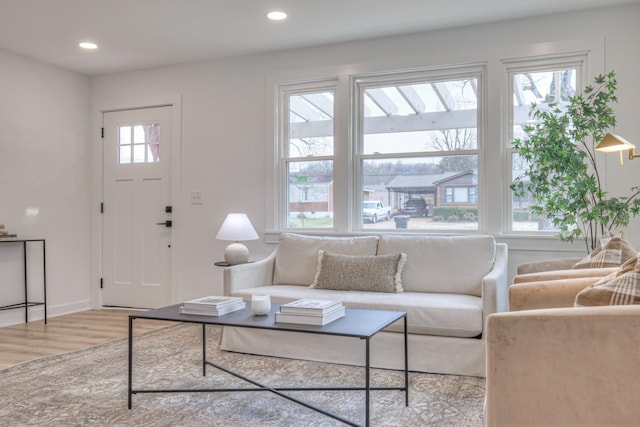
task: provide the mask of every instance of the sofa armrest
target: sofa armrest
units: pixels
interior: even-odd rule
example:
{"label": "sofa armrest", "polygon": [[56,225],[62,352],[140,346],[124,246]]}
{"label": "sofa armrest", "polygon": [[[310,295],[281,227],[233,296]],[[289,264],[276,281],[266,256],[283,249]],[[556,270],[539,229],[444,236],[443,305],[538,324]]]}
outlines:
{"label": "sofa armrest", "polygon": [[561,270],[572,269],[574,265],[583,258],[563,258],[561,259],[553,259],[535,262],[526,263],[518,265],[516,275],[534,273],[545,271]]}
{"label": "sofa armrest", "polygon": [[240,290],[260,286],[271,285],[273,281],[273,275],[277,250],[275,250],[267,257],[261,260],[255,262],[237,265],[224,268],[223,281],[223,285],[224,295],[233,295]]}
{"label": "sofa armrest", "polygon": [[508,302],[508,290],[509,286],[508,277],[508,249],[506,244],[502,243],[496,243],[496,254],[494,264],[492,269],[482,280],[483,321],[484,322],[489,314],[502,311],[506,311],[509,309]]}
{"label": "sofa armrest", "polygon": [[529,282],[514,284],[509,288],[509,311],[516,311],[534,309],[550,308],[573,307],[577,294],[588,286],[598,281],[602,277],[583,277],[537,282]]}
{"label": "sofa armrest", "polygon": [[489,316],[487,323],[487,380],[485,408],[485,421],[488,426],[525,425],[563,426],[572,425],[636,425],[640,417],[640,406],[637,402],[637,384],[632,377],[640,363],[637,338],[640,334],[640,306],[624,306],[565,308],[499,313]]}

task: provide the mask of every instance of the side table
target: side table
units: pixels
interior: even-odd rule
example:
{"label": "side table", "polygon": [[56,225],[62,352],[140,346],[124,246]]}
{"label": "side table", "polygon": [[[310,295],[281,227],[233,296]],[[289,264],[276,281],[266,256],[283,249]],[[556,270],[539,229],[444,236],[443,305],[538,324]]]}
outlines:
{"label": "side table", "polygon": [[[28,313],[29,307],[44,305],[44,323],[47,324],[46,283],[46,246],[45,239],[12,239],[10,240],[0,240],[0,244],[5,243],[22,244],[24,267],[24,301],[13,304],[2,306],[0,306],[0,311],[23,308],[25,309],[25,323],[28,323]],[[29,301],[28,296],[28,257],[27,244],[32,242],[40,242],[42,246],[43,272],[43,301],[39,302]]]}

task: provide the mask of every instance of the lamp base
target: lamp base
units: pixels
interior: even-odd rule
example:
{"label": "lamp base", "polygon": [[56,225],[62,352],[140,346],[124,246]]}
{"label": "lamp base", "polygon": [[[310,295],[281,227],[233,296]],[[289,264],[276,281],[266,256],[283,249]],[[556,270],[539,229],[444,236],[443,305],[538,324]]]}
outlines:
{"label": "lamp base", "polygon": [[249,252],[248,248],[244,245],[238,242],[235,242],[227,246],[224,253],[224,257],[225,261],[230,265],[234,265],[238,264],[247,263],[249,259]]}

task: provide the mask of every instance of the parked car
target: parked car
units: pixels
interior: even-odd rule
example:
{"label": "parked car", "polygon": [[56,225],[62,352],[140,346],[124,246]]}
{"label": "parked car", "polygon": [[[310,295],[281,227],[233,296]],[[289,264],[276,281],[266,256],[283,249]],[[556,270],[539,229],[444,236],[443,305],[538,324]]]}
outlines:
{"label": "parked car", "polygon": [[401,211],[402,214],[409,215],[413,217],[428,217],[428,207],[426,201],[422,198],[411,198],[406,201]]}
{"label": "parked car", "polygon": [[363,220],[375,223],[379,220],[389,220],[391,216],[391,208],[388,206],[384,206],[383,201],[373,200],[363,201]]}

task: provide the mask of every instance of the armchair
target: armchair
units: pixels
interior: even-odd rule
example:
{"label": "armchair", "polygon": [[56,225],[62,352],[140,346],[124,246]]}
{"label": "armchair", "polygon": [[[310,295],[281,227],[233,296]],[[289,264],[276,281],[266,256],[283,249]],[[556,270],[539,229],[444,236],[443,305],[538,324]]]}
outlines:
{"label": "armchair", "polygon": [[640,361],[638,338],[640,334],[640,305],[621,305],[586,307],[573,307],[577,294],[589,285],[616,271],[601,284],[624,283],[622,291],[637,295],[639,268],[637,256],[618,268],[584,269],[582,274],[567,270],[537,272],[530,270],[522,274],[510,288],[510,309],[519,311],[491,314],[487,319],[487,387],[485,405],[485,418],[487,426],[518,426],[522,425],[543,426],[637,426],[640,414],[637,396],[640,389],[635,378],[635,372]]}
{"label": "armchair", "polygon": [[640,335],[640,305],[545,309],[491,314],[487,320],[487,386],[485,406],[485,418],[487,426],[576,426],[580,425],[607,426],[636,426],[640,417],[640,406],[638,402],[638,382],[635,374],[640,363],[638,339]]}
{"label": "armchair", "polygon": [[599,279],[616,271],[617,267],[594,268],[572,269],[573,265],[581,258],[566,258],[522,264],[517,267],[517,273],[509,290],[509,311],[515,311],[546,308],[573,307],[576,296],[579,292]]}

